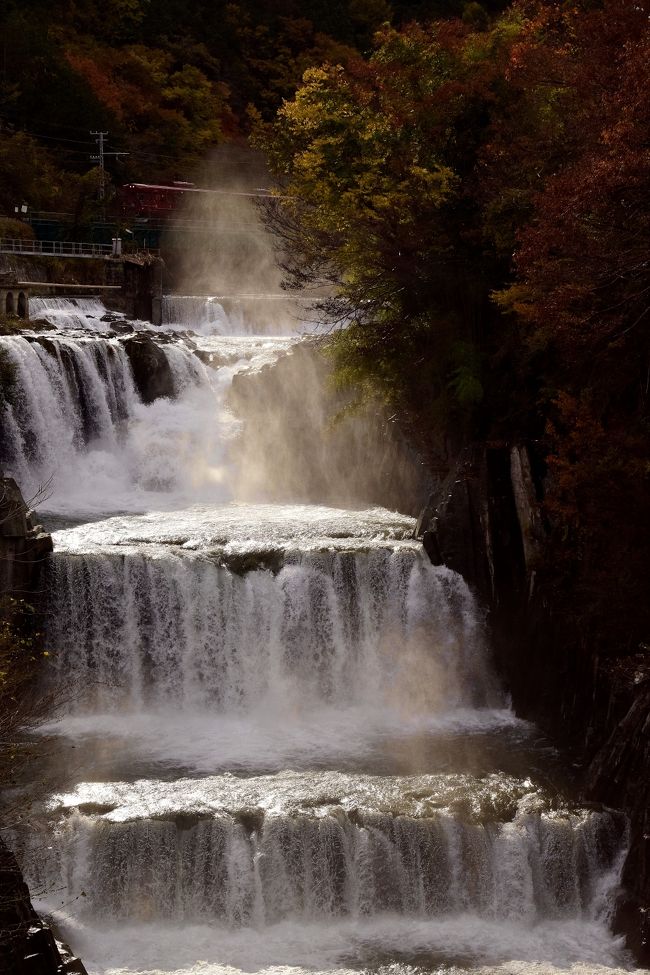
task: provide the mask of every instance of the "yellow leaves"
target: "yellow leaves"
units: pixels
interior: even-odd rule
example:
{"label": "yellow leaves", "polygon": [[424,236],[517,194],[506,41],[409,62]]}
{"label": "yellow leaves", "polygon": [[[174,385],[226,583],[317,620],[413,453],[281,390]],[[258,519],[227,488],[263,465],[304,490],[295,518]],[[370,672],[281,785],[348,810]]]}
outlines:
{"label": "yellow leaves", "polygon": [[534,302],[534,296],[532,291],[526,284],[513,284],[505,289],[491,292],[491,298],[504,314],[514,314],[523,319],[531,319],[535,307]]}
{"label": "yellow leaves", "polygon": [[419,186],[422,192],[426,194],[427,202],[441,205],[449,199],[458,189],[460,182],[458,175],[449,167],[441,165],[437,165],[431,168],[426,168],[414,165],[409,167],[408,171],[409,181],[412,185]]}

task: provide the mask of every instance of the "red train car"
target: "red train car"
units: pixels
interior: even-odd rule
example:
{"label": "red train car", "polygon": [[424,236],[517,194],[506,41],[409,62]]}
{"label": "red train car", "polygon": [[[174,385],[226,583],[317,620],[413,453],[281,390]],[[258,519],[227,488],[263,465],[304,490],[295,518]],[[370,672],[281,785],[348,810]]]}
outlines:
{"label": "red train car", "polygon": [[184,197],[189,194],[207,194],[211,196],[258,198],[268,198],[273,195],[269,189],[258,188],[245,191],[229,189],[208,189],[196,187],[193,183],[179,181],[169,184],[156,184],[134,183],[124,185],[120,192],[122,216],[126,219],[132,219],[164,221],[180,209]]}
{"label": "red train car", "polygon": [[121,190],[121,209],[124,217],[163,220],[172,215],[180,206],[186,192],[210,192],[195,189],[194,184],[186,182],[175,182],[171,184],[155,184],[133,183],[124,185]]}

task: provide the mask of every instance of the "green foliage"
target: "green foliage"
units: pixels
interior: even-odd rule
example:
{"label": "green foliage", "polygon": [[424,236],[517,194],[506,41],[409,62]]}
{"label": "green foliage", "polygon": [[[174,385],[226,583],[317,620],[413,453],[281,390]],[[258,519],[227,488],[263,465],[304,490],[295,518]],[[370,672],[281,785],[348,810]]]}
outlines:
{"label": "green foliage", "polygon": [[62,173],[58,170],[49,153],[40,148],[34,139],[23,133],[0,133],[0,207],[7,213],[14,213],[14,206],[28,202],[32,207],[40,209],[55,209],[63,194],[64,179]]}
{"label": "green foliage", "polygon": [[[493,315],[484,288],[494,270],[494,257],[483,248],[481,202],[473,192],[474,167],[489,128],[504,40],[502,30],[486,37],[456,23],[427,29],[414,25],[404,30],[384,29],[371,59],[348,66],[327,65],[308,71],[293,101],[283,104],[273,125],[257,124],[256,140],[268,153],[282,184],[282,199],[269,207],[269,222],[289,243],[288,279],[291,286],[334,284],[337,299],[323,305],[329,313],[353,323],[332,342],[341,377],[364,385],[373,383],[396,408],[417,409],[414,402],[422,398],[430,419],[464,431],[484,396],[481,346]],[[510,45],[518,34],[510,22]]]}
{"label": "green foliage", "polygon": [[472,343],[459,341],[452,346],[452,359],[453,365],[450,378],[450,386],[457,401],[462,408],[469,408],[476,406],[483,400],[484,390],[481,378],[481,357],[479,349]]}

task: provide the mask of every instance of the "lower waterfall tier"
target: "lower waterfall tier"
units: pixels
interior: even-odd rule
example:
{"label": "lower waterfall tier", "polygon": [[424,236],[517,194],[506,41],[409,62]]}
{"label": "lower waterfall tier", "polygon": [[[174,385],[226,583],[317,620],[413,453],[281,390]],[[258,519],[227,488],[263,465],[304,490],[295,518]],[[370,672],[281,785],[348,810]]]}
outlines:
{"label": "lower waterfall tier", "polygon": [[601,919],[606,916],[616,884],[625,837],[623,818],[604,812],[556,808],[529,782],[496,775],[477,780],[469,776],[427,776],[400,778],[286,773],[257,779],[238,779],[231,776],[173,782],[87,783],[49,803],[62,814],[47,851],[39,844],[24,856],[32,884],[43,891],[65,890],[64,902],[83,897],[83,916],[134,919],[212,920],[228,927],[267,925],[289,920],[313,921],[387,913],[426,919],[469,912],[479,917],[528,923],[540,919]]}

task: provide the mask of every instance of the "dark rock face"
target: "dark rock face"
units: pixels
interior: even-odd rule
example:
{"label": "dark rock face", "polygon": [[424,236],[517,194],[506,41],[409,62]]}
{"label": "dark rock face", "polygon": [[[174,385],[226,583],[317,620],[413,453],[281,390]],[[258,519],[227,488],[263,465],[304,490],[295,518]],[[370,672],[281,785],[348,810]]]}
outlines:
{"label": "dark rock face", "polygon": [[145,403],[149,403],[160,397],[173,397],[175,393],[173,375],[167,358],[159,345],[146,335],[139,334],[128,338],[124,342],[124,349],[129,357],[135,382],[141,397]]}
{"label": "dark rock face", "polygon": [[438,492],[430,497],[427,506],[420,516],[417,531],[421,535],[425,549],[434,564],[445,564],[459,573],[488,601],[494,596],[493,573],[494,568],[492,560],[485,452],[469,446],[462,453],[458,463]]}
{"label": "dark rock face", "polygon": [[631,824],[630,847],[623,874],[624,895],[618,909],[616,926],[627,933],[629,946],[646,965],[650,959],[650,661],[647,651],[610,670],[606,689],[609,693],[604,701],[604,727],[609,733],[604,743],[595,754],[587,773],[587,785],[591,793],[610,805],[621,805],[629,815]]}
{"label": "dark rock face", "polygon": [[38,920],[31,904],[28,890],[14,856],[0,838],[0,973],[20,973],[27,951],[28,931]]}
{"label": "dark rock face", "polygon": [[540,724],[550,735],[581,753],[584,770],[583,789],[586,797],[623,809],[630,819],[630,848],[623,874],[624,891],[615,922],[642,964],[650,964],[650,661],[647,646],[635,655],[620,647],[620,655],[601,655],[579,630],[555,611],[553,592],[537,579],[546,537],[529,451],[525,445],[479,444],[463,449],[451,474],[420,514],[417,533],[434,564],[445,564],[462,574],[488,607],[495,657],[519,715]]}
{"label": "dark rock face", "polygon": [[[38,916],[32,906],[28,890],[14,856],[0,837],[0,975],[61,975],[75,972],[84,975],[85,969],[66,947],[57,943],[50,929]],[[0,478],[0,593],[5,597],[27,600],[38,608],[39,581],[42,564],[52,550],[52,539],[35,521],[35,516],[29,509],[16,482],[11,478]],[[11,603],[5,606],[5,612],[12,614]]]}
{"label": "dark rock face", "polygon": [[431,496],[418,521],[417,533],[434,564],[444,563],[461,574],[489,605],[494,606],[519,601],[533,579],[543,532],[528,455],[524,446],[493,445],[470,445],[462,451],[454,468],[439,490]]}
{"label": "dark rock face", "polygon": [[49,926],[40,919],[32,906],[28,890],[15,857],[0,838],[0,975],[88,975],[81,961],[73,956],[69,948],[56,940]]}

